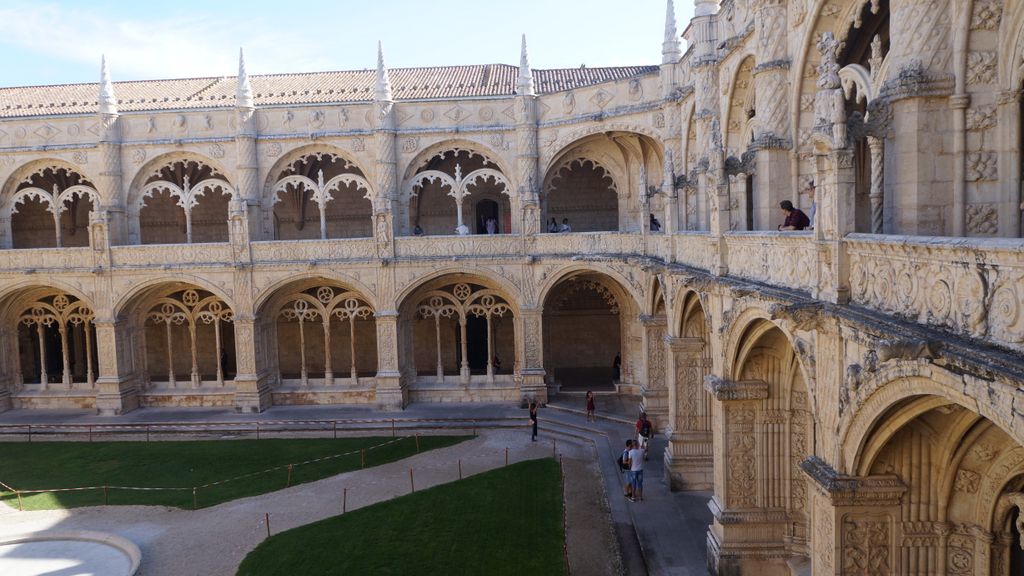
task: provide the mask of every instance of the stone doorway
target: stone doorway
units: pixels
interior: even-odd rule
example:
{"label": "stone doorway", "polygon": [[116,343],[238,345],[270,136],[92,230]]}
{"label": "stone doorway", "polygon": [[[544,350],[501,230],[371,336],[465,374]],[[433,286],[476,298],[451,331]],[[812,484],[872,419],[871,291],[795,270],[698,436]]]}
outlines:
{"label": "stone doorway", "polygon": [[501,233],[502,229],[499,206],[497,202],[485,199],[478,202],[475,206],[475,212],[477,217],[476,230],[477,234],[487,234],[487,229],[486,224],[489,219],[493,218],[495,222],[495,233]]}

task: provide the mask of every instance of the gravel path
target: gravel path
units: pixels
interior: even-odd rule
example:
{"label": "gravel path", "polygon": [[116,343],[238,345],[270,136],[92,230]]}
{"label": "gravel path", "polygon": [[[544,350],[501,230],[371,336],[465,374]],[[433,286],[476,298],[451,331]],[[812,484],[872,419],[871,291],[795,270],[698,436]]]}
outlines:
{"label": "gravel path", "polygon": [[[269,513],[272,533],[277,533],[340,513],[343,488],[348,488],[347,509],[352,510],[406,494],[410,491],[409,469],[413,468],[416,490],[457,480],[460,458],[464,477],[503,466],[507,447],[509,463],[552,456],[551,442],[531,442],[525,430],[482,430],[477,438],[446,448],[429,451],[401,461],[347,473],[267,494],[238,500],[195,511],[149,506],[93,507],[23,513],[0,504],[0,535],[48,530],[93,530],[118,534],[135,542],[143,552],[139,576],[190,576],[233,575],[244,556],[266,537],[265,513]],[[556,448],[566,459],[568,511],[572,525],[578,520],[589,523],[591,537],[603,530],[593,530],[594,522],[608,526],[609,518],[599,502],[605,497],[596,474],[585,466],[593,458],[591,447],[559,440]],[[601,538],[576,538],[570,525],[570,562],[576,574],[599,572],[577,571],[574,564],[599,562],[614,571],[615,545],[610,546]]]}

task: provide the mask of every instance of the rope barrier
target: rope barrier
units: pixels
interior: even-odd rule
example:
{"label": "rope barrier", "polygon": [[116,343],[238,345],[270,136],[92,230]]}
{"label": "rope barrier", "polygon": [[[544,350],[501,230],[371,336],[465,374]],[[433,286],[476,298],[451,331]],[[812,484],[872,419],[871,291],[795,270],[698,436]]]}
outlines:
{"label": "rope barrier", "polygon": [[290,472],[294,467],[307,465],[359,454],[364,464],[366,451],[382,448],[412,438],[407,436],[397,438],[378,444],[357,450],[325,456],[294,463],[284,464],[262,470],[204,484],[187,487],[148,487],[105,485],[63,488],[17,490],[2,482],[0,484],[6,491],[17,494],[33,494],[89,491],[104,490],[147,491],[192,491],[194,501],[196,491],[221,485],[285,469],[289,469],[289,486],[290,484]]}

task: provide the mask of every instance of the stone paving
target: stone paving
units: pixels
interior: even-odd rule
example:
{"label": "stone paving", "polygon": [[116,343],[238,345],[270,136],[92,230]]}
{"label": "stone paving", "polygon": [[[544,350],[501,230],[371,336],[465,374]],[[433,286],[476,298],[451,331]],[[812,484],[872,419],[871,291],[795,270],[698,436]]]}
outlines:
{"label": "stone paving", "polygon": [[[675,576],[706,574],[705,534],[711,518],[707,503],[711,493],[672,493],[663,479],[664,438],[656,437],[645,470],[645,502],[631,503],[622,496],[622,475],[614,461],[626,439],[631,437],[639,403],[638,397],[604,394],[597,396],[598,421],[588,423],[582,410],[582,394],[562,394],[540,412],[541,443],[523,443],[523,430],[490,430],[461,448],[451,447],[373,469],[349,473],[273,493],[275,498],[257,497],[240,500],[195,512],[151,507],[84,508],[74,510],[16,514],[9,510],[0,515],[0,533],[57,528],[99,529],[132,537],[142,548],[144,574],[228,574],[265,533],[262,516],[269,511],[274,533],[337,513],[342,487],[349,487],[349,509],[409,493],[408,468],[414,466],[417,489],[452,480],[450,462],[444,451],[473,450],[478,454],[463,463],[467,474],[499,465],[494,459],[504,460],[504,446],[517,446],[509,456],[512,461],[551,454],[551,438],[556,441],[559,452],[575,458],[593,458],[596,449],[596,466],[603,481],[624,573]],[[527,411],[505,404],[415,404],[400,412],[386,412],[360,407],[314,406],[276,407],[259,414],[238,414],[222,409],[141,409],[119,417],[102,417],[83,412],[11,411],[0,414],[0,424],[73,424],[262,421],[298,419],[393,418],[524,418]],[[211,523],[224,527],[219,552],[210,556],[208,570],[197,571],[194,533]],[[579,442],[593,443],[593,450]],[[246,525],[244,530],[226,528]],[[171,571],[153,568],[166,565]]]}

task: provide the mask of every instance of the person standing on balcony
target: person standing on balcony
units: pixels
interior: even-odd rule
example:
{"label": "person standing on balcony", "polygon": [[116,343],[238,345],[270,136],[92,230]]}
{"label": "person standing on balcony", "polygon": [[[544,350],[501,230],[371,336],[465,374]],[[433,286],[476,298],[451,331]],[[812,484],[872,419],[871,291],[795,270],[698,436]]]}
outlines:
{"label": "person standing on balcony", "polygon": [[571,232],[572,230],[569,224],[568,218],[563,218],[561,225],[559,227],[558,232],[563,233]]}
{"label": "person standing on balcony", "polygon": [[456,229],[456,233],[461,236],[464,236],[469,235],[470,231],[468,227],[467,227],[464,223],[459,225]]}
{"label": "person standing on balcony", "polygon": [[547,226],[548,233],[558,233],[559,229],[558,223],[553,216]]}
{"label": "person standing on balcony", "polygon": [[649,226],[651,232],[661,232],[661,224],[652,212],[649,216]]}
{"label": "person standing on balcony", "polygon": [[816,189],[814,180],[810,180],[807,190],[811,202],[809,218],[809,224],[808,229],[813,230],[816,225]]}
{"label": "person standing on balcony", "polygon": [[778,230],[785,231],[803,230],[810,225],[810,221],[806,214],[799,209],[795,208],[790,200],[783,200],[780,204],[780,208],[785,218],[784,223],[778,227]]}
{"label": "person standing on balcony", "polygon": [[489,235],[495,235],[497,232],[497,223],[494,217],[488,217],[485,224],[486,233]]}

